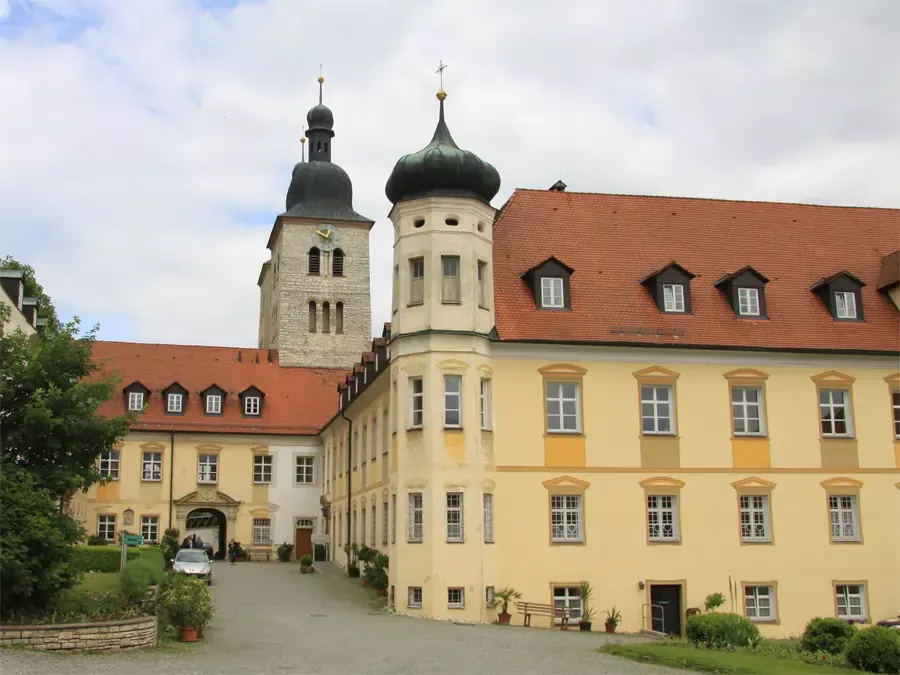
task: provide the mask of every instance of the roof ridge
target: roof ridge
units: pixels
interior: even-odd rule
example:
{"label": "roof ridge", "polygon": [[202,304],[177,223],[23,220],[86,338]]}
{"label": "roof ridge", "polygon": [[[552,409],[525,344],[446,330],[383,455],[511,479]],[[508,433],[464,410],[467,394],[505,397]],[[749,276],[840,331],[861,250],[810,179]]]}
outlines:
{"label": "roof ridge", "polygon": [[274,348],[249,347],[243,346],[209,345],[188,344],[180,343],[146,342],[113,340],[96,340],[95,343],[110,344],[116,344],[140,346],[151,347],[180,347],[199,348],[222,349],[246,350],[251,351],[279,351]]}

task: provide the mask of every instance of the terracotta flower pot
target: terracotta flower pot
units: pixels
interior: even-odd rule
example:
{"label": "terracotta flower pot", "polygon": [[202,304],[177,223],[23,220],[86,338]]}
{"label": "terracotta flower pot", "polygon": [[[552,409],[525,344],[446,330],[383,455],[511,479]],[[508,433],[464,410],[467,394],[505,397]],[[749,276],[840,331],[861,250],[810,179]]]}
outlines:
{"label": "terracotta flower pot", "polygon": [[506,612],[502,612],[498,614],[498,624],[508,625],[510,623],[511,615]]}
{"label": "terracotta flower pot", "polygon": [[197,629],[195,628],[181,627],[181,641],[186,642],[195,642],[198,640]]}
{"label": "terracotta flower pot", "polygon": [[380,597],[387,597],[387,589],[385,588],[377,588],[376,591],[376,595]]}
{"label": "terracotta flower pot", "polygon": [[616,629],[616,625],[612,623],[606,621],[605,626],[605,631],[608,633],[614,633]]}
{"label": "terracotta flower pot", "polygon": [[364,577],[363,577],[362,581],[362,585],[367,587],[370,585],[368,580]]}

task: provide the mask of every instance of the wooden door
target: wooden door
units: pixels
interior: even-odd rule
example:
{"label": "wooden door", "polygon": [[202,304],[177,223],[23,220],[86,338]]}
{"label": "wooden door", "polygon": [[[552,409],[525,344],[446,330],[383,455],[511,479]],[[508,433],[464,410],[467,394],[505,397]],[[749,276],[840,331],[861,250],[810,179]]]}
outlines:
{"label": "wooden door", "polygon": [[681,585],[660,585],[652,584],[650,596],[652,604],[662,607],[662,617],[654,616],[652,629],[656,631],[672,635],[681,635]]}
{"label": "wooden door", "polygon": [[298,528],[295,532],[295,556],[298,560],[305,555],[313,555],[313,547],[311,539],[312,529],[308,528]]}

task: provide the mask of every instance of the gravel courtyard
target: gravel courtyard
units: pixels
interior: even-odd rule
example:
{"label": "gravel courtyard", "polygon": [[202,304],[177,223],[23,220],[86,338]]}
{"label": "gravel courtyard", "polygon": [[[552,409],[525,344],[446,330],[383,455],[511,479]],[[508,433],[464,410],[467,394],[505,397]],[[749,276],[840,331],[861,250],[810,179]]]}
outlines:
{"label": "gravel courtyard", "polygon": [[212,625],[205,630],[205,640],[193,645],[174,645],[141,652],[87,655],[38,653],[14,650],[0,650],[0,671],[5,675],[32,673],[67,674],[77,672],[95,674],[114,673],[183,675],[229,673],[253,674],[258,673],[503,673],[628,674],[676,672],[626,661],[595,652],[606,640],[605,635],[512,627],[458,625],[373,612],[366,592],[331,572],[301,576],[298,565],[274,564],[215,564],[213,589],[218,610]]}

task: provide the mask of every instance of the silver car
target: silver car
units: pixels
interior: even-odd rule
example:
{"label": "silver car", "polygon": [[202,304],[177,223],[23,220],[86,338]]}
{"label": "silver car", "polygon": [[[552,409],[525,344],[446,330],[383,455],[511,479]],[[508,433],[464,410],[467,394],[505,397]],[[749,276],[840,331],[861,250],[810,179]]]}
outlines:
{"label": "silver car", "polygon": [[206,581],[207,585],[211,584],[211,561],[206,552],[201,549],[180,549],[173,561],[173,571],[180,572],[191,575]]}

